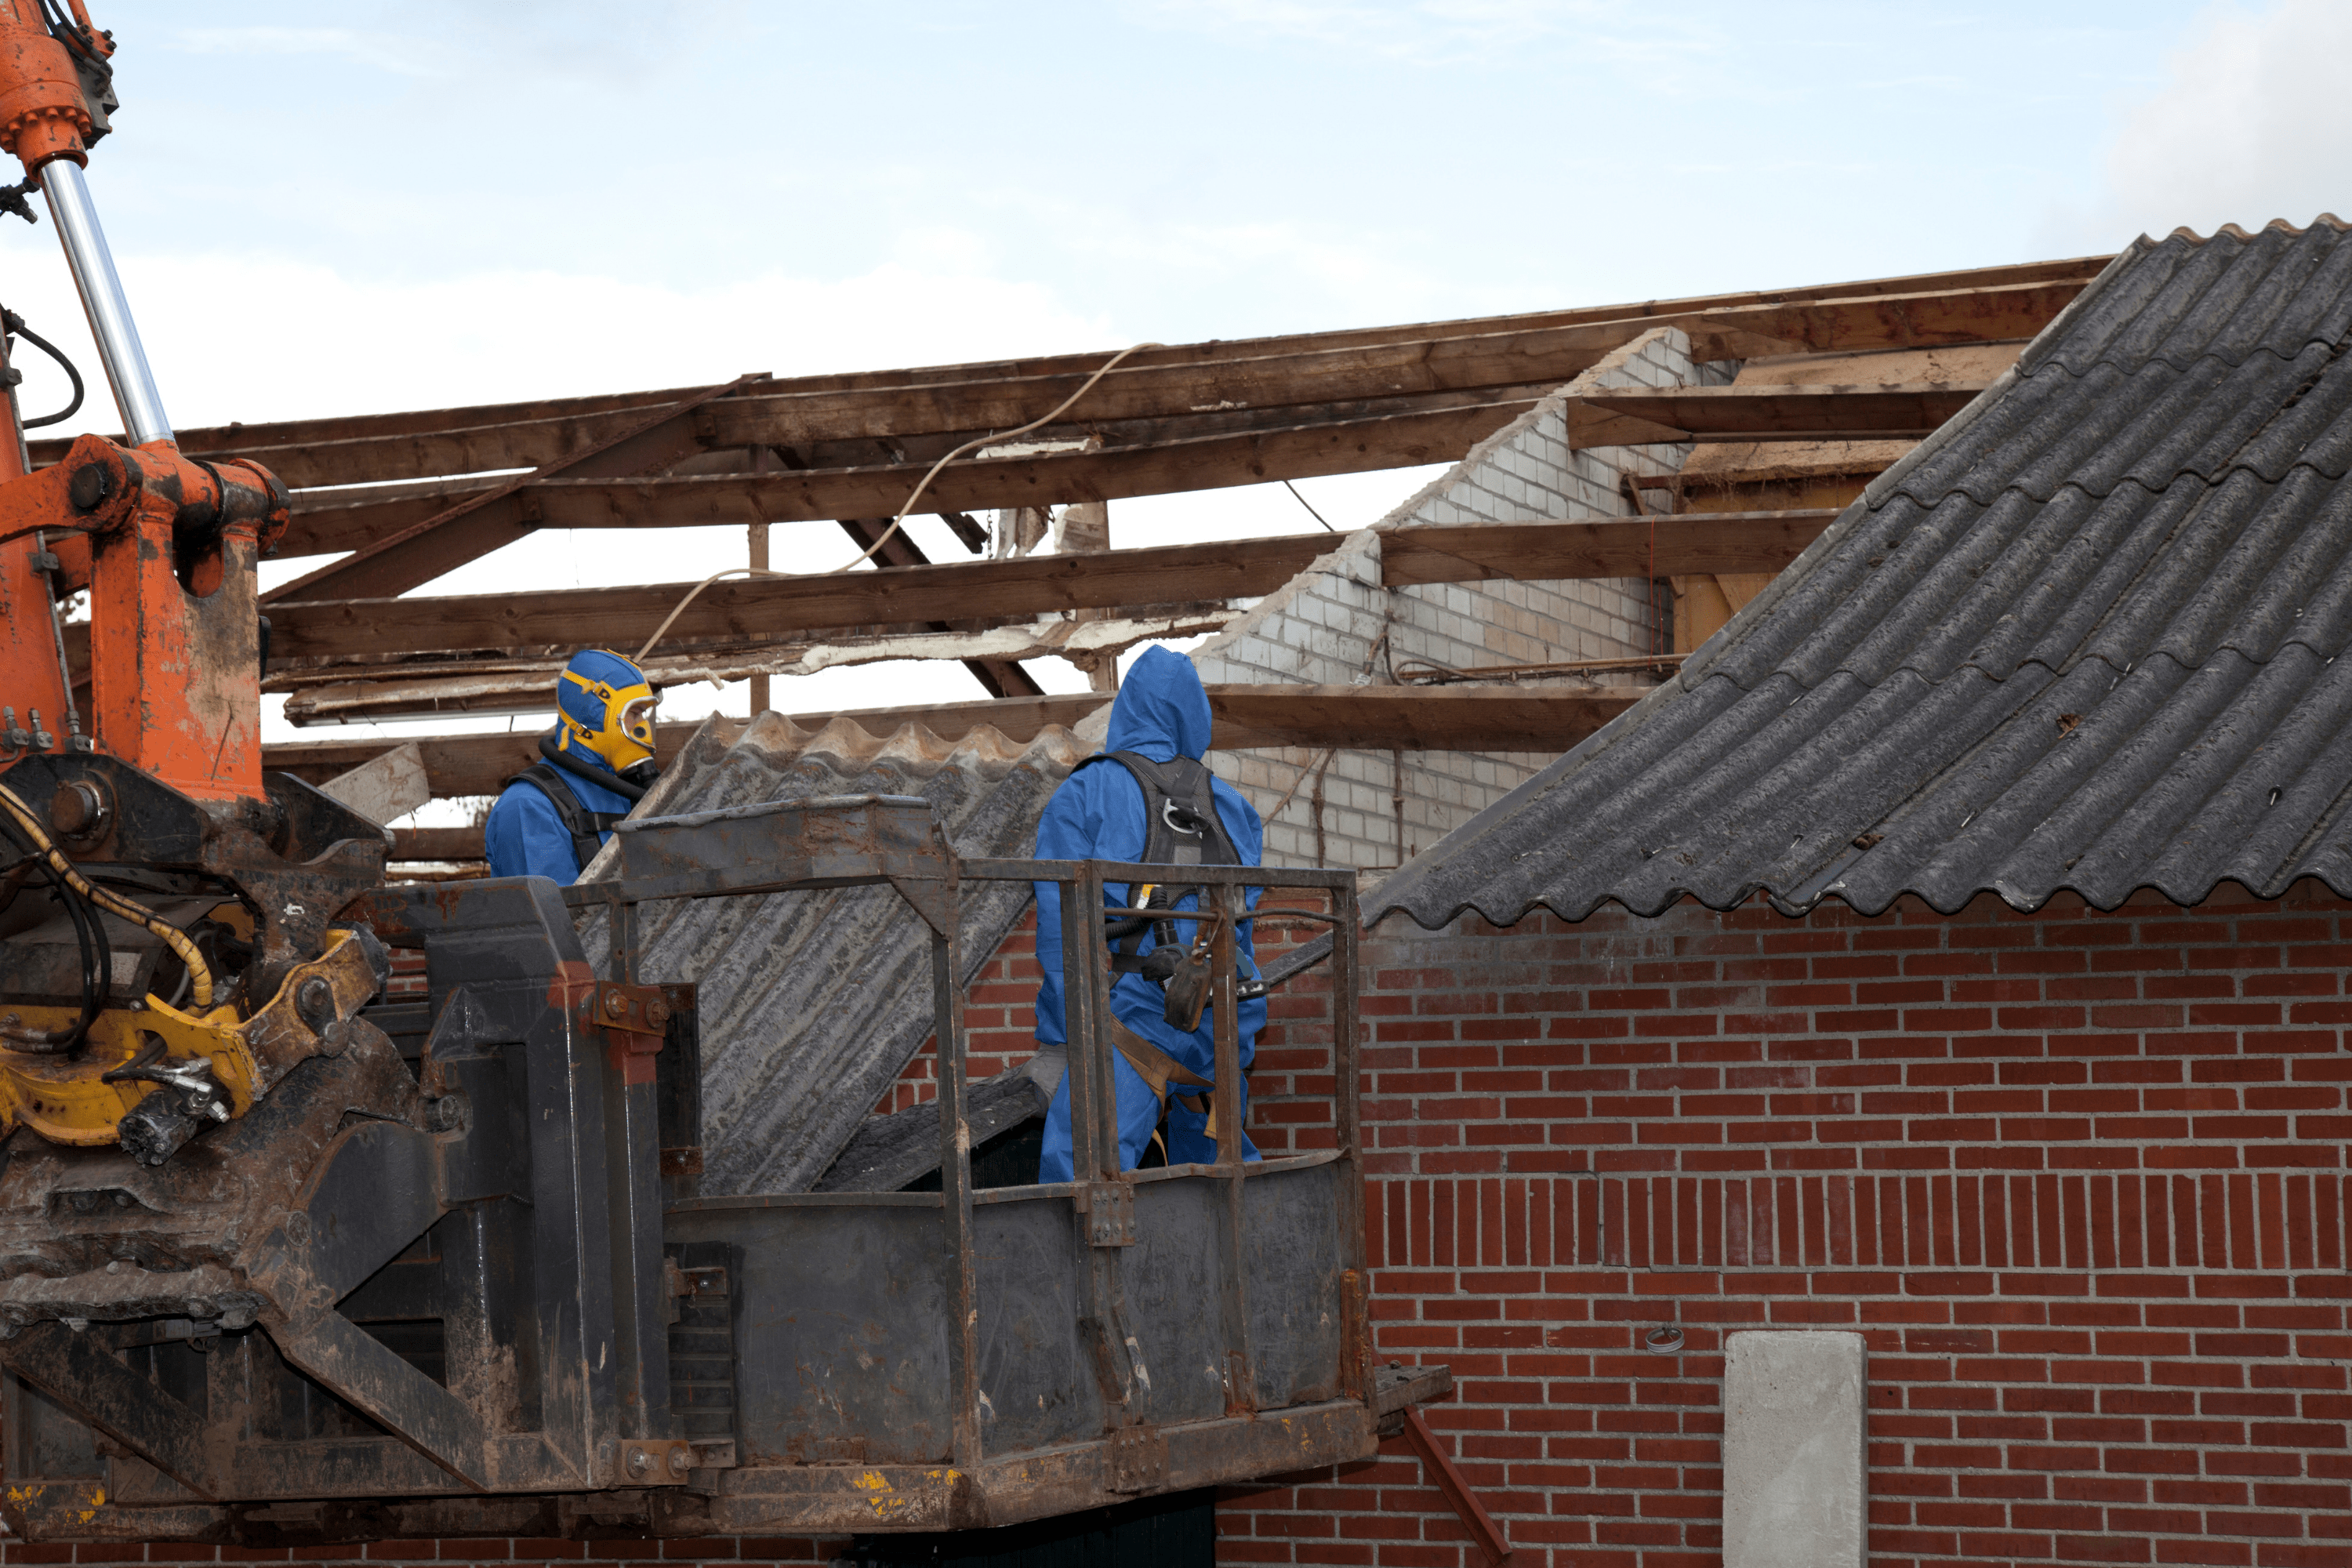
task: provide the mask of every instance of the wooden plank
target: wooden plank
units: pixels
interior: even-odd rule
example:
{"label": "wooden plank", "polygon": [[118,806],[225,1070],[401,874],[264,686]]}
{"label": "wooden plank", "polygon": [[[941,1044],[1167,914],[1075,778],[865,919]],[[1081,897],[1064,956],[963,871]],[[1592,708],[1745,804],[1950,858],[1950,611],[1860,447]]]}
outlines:
{"label": "wooden plank", "polygon": [[1610,390],[1570,398],[1566,414],[1570,449],[1693,440],[1754,439],[1790,440],[1923,438],[1984,392],[1982,385],[1924,384],[1908,385],[1710,387]]}
{"label": "wooden plank", "polygon": [[557,475],[630,475],[662,468],[702,448],[691,419],[699,409],[767,378],[755,374],[708,390],[660,414],[633,413],[627,425],[581,455],[468,498],[418,523],[373,539],[353,553],[262,595],[262,604],[402,594],[521,537],[540,523],[533,486]]}
{"label": "wooden plank", "polygon": [[457,861],[483,859],[486,856],[484,828],[479,826],[456,827],[393,829],[394,846],[390,858],[400,861]]}
{"label": "wooden plank", "polygon": [[[1641,689],[1470,687],[1215,686],[1208,688],[1213,719],[1213,745],[1221,750],[1273,746],[1534,752],[1565,750],[1640,699]],[[984,727],[1024,743],[1049,725],[1073,726],[1111,699],[1089,692],[927,706],[791,715],[804,731],[844,719],[879,737],[916,722],[942,739],[958,739]],[[536,735],[499,734],[415,738],[437,798],[492,794],[536,756]],[[265,767],[312,779],[349,770],[390,747],[387,740],[278,743],[265,747]],[[656,754],[667,765],[697,725],[661,725]]]}
{"label": "wooden plank", "polygon": [[[1215,363],[1440,338],[1485,335],[1602,322],[1695,316],[1751,307],[1886,296],[1948,294],[2052,282],[2082,285],[2113,259],[2103,256],[1823,284],[1323,332],[1213,341],[1145,351],[1126,362],[1138,369]],[[183,452],[211,458],[294,447],[352,441],[392,443],[403,437],[578,418],[618,410],[652,408],[687,399],[698,389],[677,388],[436,409],[189,428],[177,433]],[[1104,351],[795,378],[775,384],[779,392],[823,392],[913,387],[954,383],[1092,374],[1114,351]],[[31,444],[36,466],[58,461],[70,442],[53,438]],[[537,466],[488,461],[487,467]],[[420,468],[417,472],[456,472],[457,468]],[[2000,336],[2031,335],[2005,330]]]}
{"label": "wooden plank", "polygon": [[[722,583],[703,589],[670,632],[680,643],[971,617],[1002,617],[1257,596],[1275,591],[1339,542],[1325,533],[1275,538]],[[1382,533],[1382,551],[1392,583],[1643,576],[1694,571],[1777,571],[1837,514],[1814,509],[1795,513],[1713,514],[1612,522],[1521,522],[1402,529]],[[530,649],[598,640],[634,647],[652,634],[693,585],[668,584],[510,594],[272,605],[272,659],[359,659],[436,652]]]}
{"label": "wooden plank", "polygon": [[[1611,321],[1427,336],[1348,346],[1290,346],[1278,353],[1206,361],[1124,364],[1096,382],[1076,416],[1085,426],[1134,420],[1202,421],[1205,415],[1457,391],[1563,384],[1641,333],[1672,321],[1703,339],[1701,358],[1745,357],[1757,352],[1909,347],[2001,336],[2031,336],[2080,289],[2077,282],[2046,282],[1949,293],[1738,307],[1684,317],[1640,315]],[[1052,411],[1093,379],[1091,368],[1033,375],[992,375],[931,384],[804,388],[791,383],[712,408],[700,424],[705,445],[715,447],[812,444],[1015,428]],[[644,410],[627,407],[572,416],[339,441],[245,446],[238,454],[268,465],[292,487],[370,482],[562,462],[585,450]]]}
{"label": "wooden plank", "polygon": [[1557,753],[1566,751],[1639,700],[1641,690],[1455,686],[1218,686],[1208,688],[1214,723],[1213,744],[1221,750],[1278,746]]}
{"label": "wooden plank", "polygon": [[[2080,289],[2066,281],[1944,294],[1738,308],[1705,316],[1652,317],[1305,351],[1197,363],[1121,365],[1092,387],[1074,423],[1040,431],[1040,438],[1095,432],[1114,447],[1229,432],[1236,423],[1258,427],[1309,422],[1279,418],[1281,409],[1563,384],[1641,332],[1672,321],[1694,333],[1702,359],[1812,349],[1897,348],[1976,340],[1984,332],[2030,336]],[[704,443],[716,448],[955,437],[1017,426],[1050,412],[1091,379],[1087,372],[903,386],[775,392],[713,406],[697,425]],[[557,463],[574,456],[642,412],[626,409],[572,417],[332,443],[251,447],[239,454],[270,467],[291,486],[339,485]],[[1168,430],[1121,430],[1120,426],[1167,422]]]}
{"label": "wooden plank", "polygon": [[[1172,442],[1138,448],[1049,453],[1020,458],[961,460],[943,468],[925,494],[924,506],[961,510],[1066,504],[1451,461],[1532,405],[1521,401]],[[535,526],[544,528],[625,528],[730,525],[896,515],[921,475],[909,465],[664,479],[547,480],[518,492],[536,511]],[[377,503],[359,502],[311,519],[313,542],[331,550],[377,536],[383,525]]]}
{"label": "wooden plank", "polygon": [[[264,744],[264,766],[267,771],[285,772],[316,785],[360,765],[398,744],[417,744],[435,799],[496,795],[509,779],[538,760],[538,730],[524,732],[308,741]],[[656,741],[656,759],[667,766],[699,726],[691,722],[658,725]]]}
{"label": "wooden plank", "polygon": [[1778,572],[1790,562],[1840,514],[1834,508],[1796,510],[1699,513],[1623,521],[1506,523],[1398,529],[1382,532],[1382,579],[1390,586],[1481,580],[1549,580],[1666,576],[1696,572]]}
{"label": "wooden plank", "polygon": [[[1330,536],[1320,534],[1067,556],[1053,555],[714,584],[700,593],[672,628],[677,640],[766,637],[813,629],[1045,613],[1160,602],[1172,593],[1192,600],[1255,596],[1274,591],[1333,544]],[[455,649],[522,649],[595,640],[635,648],[652,635],[693,585],[667,584],[518,594],[346,601],[271,606],[273,663],[278,658],[352,658]]]}

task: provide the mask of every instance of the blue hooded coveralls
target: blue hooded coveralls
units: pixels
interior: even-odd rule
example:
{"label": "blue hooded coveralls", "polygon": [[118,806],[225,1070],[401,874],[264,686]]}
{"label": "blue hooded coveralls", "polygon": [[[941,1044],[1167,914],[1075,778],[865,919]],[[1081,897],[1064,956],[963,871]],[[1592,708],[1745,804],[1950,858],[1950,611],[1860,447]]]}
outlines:
{"label": "blue hooded coveralls", "polygon": [[[576,881],[582,870],[571,837],[546,795],[531,784],[520,783],[504,789],[485,823],[485,839],[492,876],[500,877],[532,875],[546,877],[563,886]],[[560,768],[555,771],[584,808],[596,813],[626,814],[634,804],[631,798]],[[582,746],[574,746],[565,753],[607,774],[613,771],[604,758]],[[612,835],[608,830],[600,837],[608,843]]]}
{"label": "blue hooded coveralls", "polygon": [[[1188,657],[1155,646],[1138,658],[1121,683],[1110,717],[1105,752],[1130,751],[1161,763],[1181,754],[1199,760],[1208,748],[1213,720],[1205,691]],[[1036,851],[1038,858],[1139,861],[1147,845],[1144,795],[1134,776],[1114,762],[1083,767],[1059,786],[1040,818]],[[1214,1079],[1213,1011],[1204,1013],[1200,1028],[1187,1035],[1165,1022],[1163,990],[1139,974],[1121,974],[1111,986],[1111,1007],[1121,1022],[1207,1081]],[[1042,1046],[1066,1043],[1059,883],[1036,882],[1037,953],[1044,975],[1035,1004],[1035,1037]],[[1136,1168],[1160,1119],[1160,1107],[1148,1084],[1124,1058],[1113,1051],[1121,1169]],[[1217,813],[1243,863],[1256,866],[1263,857],[1263,826],[1255,809],[1231,785],[1212,781]],[[1047,1113],[1038,1181],[1055,1183],[1073,1180],[1068,1079],[1066,1075]],[[1206,1113],[1189,1110],[1171,1095],[1167,1108],[1169,1163],[1210,1162],[1216,1157],[1216,1142],[1205,1134]],[[1237,1019],[1241,1066],[1246,1070],[1268,1011],[1263,997],[1241,1002]],[[1249,926],[1238,933],[1244,976],[1255,973]],[[1129,886],[1106,884],[1108,907],[1128,906]],[[1179,921],[1178,940],[1191,941],[1196,927]],[[1260,1157],[1244,1132],[1243,1158]],[[1178,908],[1198,908],[1196,893],[1180,900]],[[1263,889],[1252,888],[1245,897],[1254,909]],[[1240,1086],[1244,1112],[1248,1086]]]}

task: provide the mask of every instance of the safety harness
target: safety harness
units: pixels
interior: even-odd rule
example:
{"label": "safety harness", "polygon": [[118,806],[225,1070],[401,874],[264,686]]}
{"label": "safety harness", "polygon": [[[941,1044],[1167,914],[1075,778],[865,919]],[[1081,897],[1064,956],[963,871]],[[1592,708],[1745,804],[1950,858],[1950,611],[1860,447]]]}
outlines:
{"label": "safety harness", "polygon": [[626,813],[598,812],[588,809],[564,783],[559,770],[545,761],[535,763],[508,781],[509,787],[518,784],[531,785],[547,798],[572,841],[578,864],[583,870],[603,846],[603,835],[625,819]]}
{"label": "safety harness", "polygon": [[[1239,866],[1244,864],[1215,807],[1211,773],[1200,760],[1181,755],[1162,763],[1129,750],[1091,756],[1078,766],[1114,762],[1126,769],[1143,792],[1147,829],[1141,864],[1181,866]],[[1134,907],[1170,910],[1170,918],[1115,917],[1108,924],[1113,972],[1140,975],[1163,988],[1167,997],[1163,1016],[1172,1027],[1195,1029],[1208,997],[1209,975],[1205,941],[1189,948],[1176,934],[1181,898],[1206,893],[1201,886],[1152,885]],[[1164,1111],[1173,1085],[1202,1091],[1213,1087],[1168,1053],[1112,1018],[1109,1030],[1114,1046],[1151,1089]],[[1198,1115],[1209,1107],[1205,1095],[1175,1093],[1176,1100]],[[1155,945],[1141,951],[1147,931]],[[1206,1135],[1215,1137],[1213,1111]]]}

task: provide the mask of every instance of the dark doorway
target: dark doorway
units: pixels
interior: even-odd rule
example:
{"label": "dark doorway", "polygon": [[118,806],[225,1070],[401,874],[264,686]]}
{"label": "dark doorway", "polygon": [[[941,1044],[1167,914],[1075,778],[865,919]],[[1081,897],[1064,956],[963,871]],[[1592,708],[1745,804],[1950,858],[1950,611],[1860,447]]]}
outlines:
{"label": "dark doorway", "polygon": [[993,1530],[919,1534],[868,1535],[854,1537],[845,1560],[865,1568],[1213,1568],[1214,1555],[1214,1489],[1206,1489]]}

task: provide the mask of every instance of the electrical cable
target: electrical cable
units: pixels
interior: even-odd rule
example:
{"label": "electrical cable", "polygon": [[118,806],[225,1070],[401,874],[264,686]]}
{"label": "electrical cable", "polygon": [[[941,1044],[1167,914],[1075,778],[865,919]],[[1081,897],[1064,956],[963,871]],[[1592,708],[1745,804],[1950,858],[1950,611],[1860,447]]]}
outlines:
{"label": "electrical cable", "polygon": [[194,940],[136,901],[87,881],[55,846],[25,801],[5,784],[0,784],[0,807],[43,855],[48,865],[68,888],[99,909],[141,927],[163,941],[189,969],[194,1005],[201,1012],[214,1005],[215,982],[209,967]]}
{"label": "electrical cable", "polygon": [[1288,479],[1284,479],[1283,484],[1327,531],[1339,531],[1314,508]]}
{"label": "electrical cable", "polygon": [[638,651],[634,660],[641,665],[663,636],[704,589],[721,579],[739,575],[760,578],[835,574],[851,570],[874,556],[895,535],[937,475],[953,459],[974,448],[1001,444],[1052,423],[1078,403],[1107,374],[1132,353],[1166,345],[1156,342],[1139,342],[1118,352],[1093,374],[1083,385],[1050,412],[1013,429],[975,437],[950,450],[929,468],[887,529],[853,561],[824,574],[790,574],[747,567],[731,568],[713,574],[693,586]]}
{"label": "electrical cable", "polygon": [[26,325],[22,317],[10,310],[4,319],[6,332],[23,337],[45,353],[66,372],[72,386],[72,399],[62,411],[46,416],[22,420],[21,428],[30,429],[60,424],[80,410],[85,397],[85,384],[77,368],[66,354]]}

